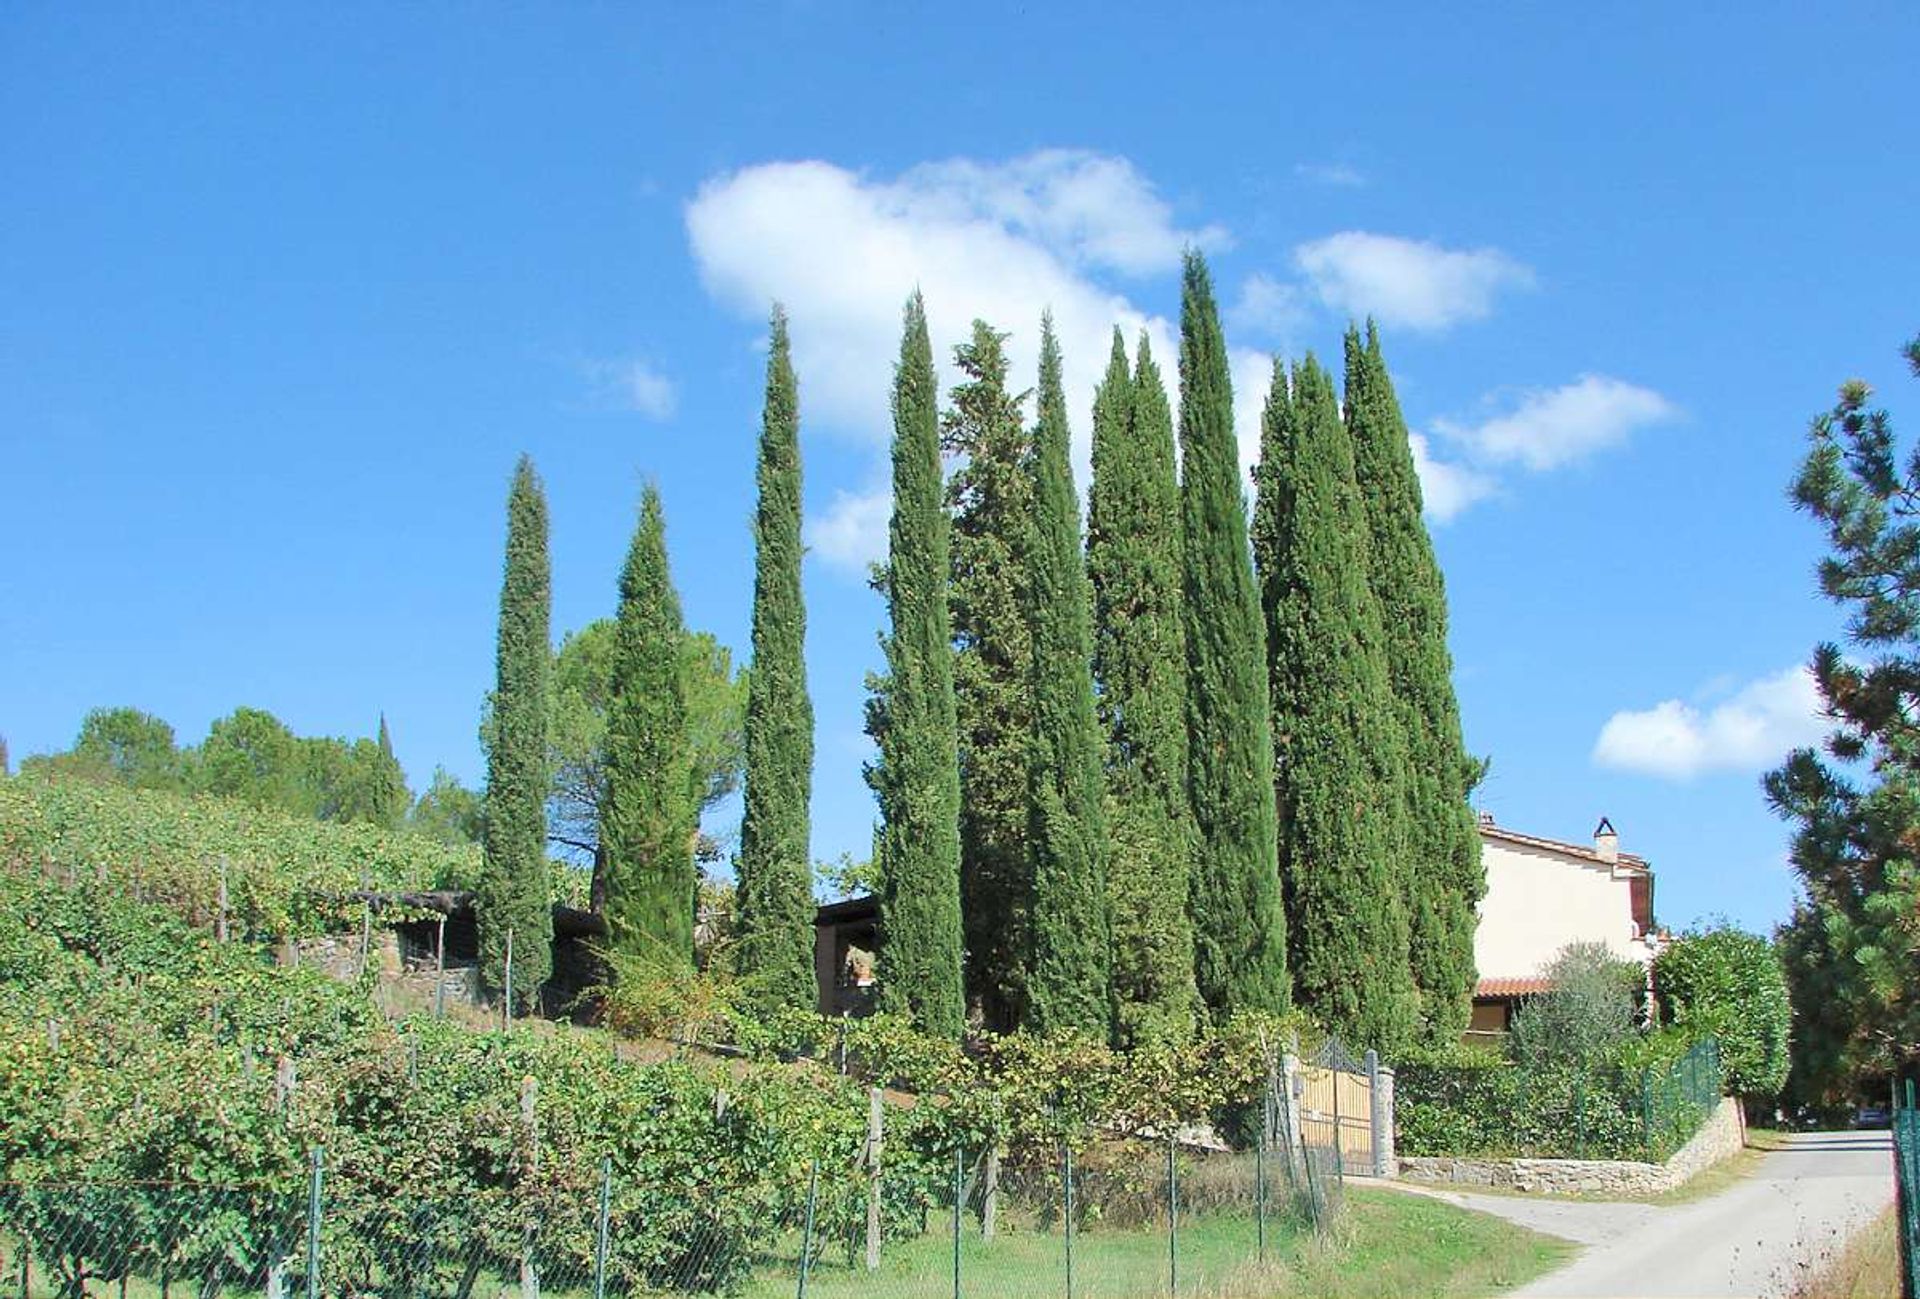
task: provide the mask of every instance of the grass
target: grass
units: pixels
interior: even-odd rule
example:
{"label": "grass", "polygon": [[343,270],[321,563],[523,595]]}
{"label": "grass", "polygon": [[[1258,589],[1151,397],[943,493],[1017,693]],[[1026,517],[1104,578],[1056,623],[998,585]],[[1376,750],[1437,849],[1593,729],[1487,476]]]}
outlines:
{"label": "grass", "polygon": [[1890,1299],[1900,1293],[1899,1252],[1895,1211],[1890,1208],[1850,1240],[1817,1271],[1803,1278],[1792,1291],[1792,1299]]}
{"label": "grass", "polygon": [[[1372,1296],[1478,1296],[1502,1291],[1548,1271],[1569,1257],[1572,1247],[1561,1241],[1431,1199],[1355,1186],[1347,1191],[1347,1214],[1331,1238],[1319,1239],[1308,1229],[1270,1225],[1268,1262],[1258,1262],[1254,1222],[1243,1214],[1219,1213],[1183,1225],[1179,1233],[1179,1294],[1197,1299]],[[951,1239],[936,1232],[917,1240],[890,1244],[876,1275],[848,1265],[838,1250],[810,1273],[809,1299],[837,1299],[884,1294],[891,1299],[947,1299],[953,1287]],[[1057,1232],[1008,1231],[992,1242],[963,1235],[961,1255],[962,1294],[994,1299],[1066,1294],[1064,1243]],[[1163,1230],[1095,1229],[1076,1236],[1074,1290],[1075,1299],[1130,1299],[1169,1293],[1168,1237]],[[775,1299],[794,1293],[792,1271],[760,1274],[742,1293],[749,1299]]]}

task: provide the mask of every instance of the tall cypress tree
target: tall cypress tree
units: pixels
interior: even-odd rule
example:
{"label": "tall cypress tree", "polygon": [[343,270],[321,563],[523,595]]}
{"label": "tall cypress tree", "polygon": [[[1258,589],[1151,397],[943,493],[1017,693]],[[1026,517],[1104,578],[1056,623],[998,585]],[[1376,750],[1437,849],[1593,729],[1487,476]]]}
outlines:
{"label": "tall cypress tree", "polygon": [[616,951],[670,968],[692,968],[696,883],[694,844],[697,821],[680,660],[685,633],[679,599],[670,579],[660,496],[651,482],[644,488],[639,521],[621,574],[605,745],[605,794],[601,807],[600,841],[602,878],[594,891],[603,898],[610,942]]}
{"label": "tall cypress tree", "polygon": [[1370,538],[1369,574],[1382,617],[1387,672],[1398,706],[1408,754],[1408,840],[1406,877],[1413,976],[1421,992],[1426,1031],[1436,1041],[1452,1041],[1467,1024],[1476,977],[1473,952],[1477,904],[1486,890],[1479,835],[1468,797],[1475,772],[1465,750],[1447,640],[1448,616],[1444,582],[1422,514],[1422,498],[1407,431],[1381,350],[1377,331],[1369,321],[1365,343],[1351,327],[1345,338],[1346,414],[1362,507]]}
{"label": "tall cypress tree", "polygon": [[935,372],[923,305],[917,291],[907,305],[893,398],[893,504],[888,565],[879,579],[888,603],[891,629],[883,641],[888,668],[868,706],[868,729],[878,743],[879,760],[868,772],[882,812],[875,850],[882,878],[880,997],[882,1008],[906,1014],[926,1032],[957,1038],[964,1023],[959,885],[959,782],[949,601],[949,521],[943,506]]}
{"label": "tall cypress tree", "polygon": [[[485,737],[488,751],[484,861],[475,901],[481,974],[491,989],[524,1006],[551,972],[552,894],[545,844],[547,678],[550,660],[550,571],[547,505],[530,457],[520,457],[509,494],[507,542],[496,651],[496,680]],[[502,988],[508,933],[513,935],[513,987]]]}
{"label": "tall cypress tree", "polygon": [[1250,561],[1245,504],[1233,427],[1229,365],[1207,267],[1198,252],[1188,252],[1184,266],[1180,340],[1182,488],[1182,570],[1189,680],[1189,791],[1199,844],[1191,890],[1198,990],[1217,1019],[1243,1009],[1279,1011],[1289,1003],[1286,924],[1280,898],[1272,779],[1274,759],[1261,611]]}
{"label": "tall cypress tree", "polygon": [[412,801],[406,785],[404,772],[394,752],[387,720],[383,711],[378,718],[377,745],[379,758],[375,796],[377,823],[388,829],[399,828]]}
{"label": "tall cypress tree", "polygon": [[1310,354],[1295,371],[1292,394],[1277,362],[1263,423],[1253,544],[1267,626],[1274,724],[1281,870],[1286,892],[1290,960],[1296,999],[1325,1026],[1384,1053],[1407,1043],[1417,1023],[1418,1002],[1409,967],[1407,918],[1399,868],[1405,849],[1405,750],[1385,667],[1379,609],[1368,583],[1368,537],[1348,439],[1329,377]]}
{"label": "tall cypress tree", "polygon": [[757,475],[756,570],[752,623],[752,663],[744,728],[745,786],[738,869],[737,948],[741,972],[764,1007],[811,1009],[817,1004],[809,825],[813,716],[804,663],[805,609],[802,592],[802,509],[797,397],[785,313],[774,307]]}
{"label": "tall cypress tree", "polygon": [[1033,885],[1033,960],[1028,990],[1030,1026],[1042,1032],[1067,1028],[1108,1038],[1112,1023],[1108,903],[1106,887],[1108,844],[1103,805],[1102,750],[1091,677],[1091,597],[1081,546],[1079,507],[1069,462],[1069,428],[1059,348],[1050,317],[1043,317],[1034,452],[1034,540],[1028,609],[1033,645],[1031,765],[1028,784],[1030,862]]}
{"label": "tall cypress tree", "polygon": [[954,348],[955,362],[966,378],[950,392],[951,407],[942,420],[942,450],[960,461],[946,488],[952,516],[950,605],[954,638],[954,690],[960,742],[961,896],[968,996],[991,1029],[1009,1030],[1024,1022],[1033,938],[1028,775],[1034,708],[1030,614],[1035,501],[1032,440],[1020,415],[1021,396],[1007,393],[1006,335],[977,320],[968,341]]}
{"label": "tall cypress tree", "polygon": [[1186,665],[1181,593],[1180,503],[1170,405],[1144,333],[1131,377],[1123,341],[1116,329],[1110,365],[1095,398],[1087,558],[1095,608],[1093,661],[1106,744],[1110,853],[1107,873],[1116,1039],[1124,1045],[1190,1038],[1195,1009],[1193,930],[1186,906],[1194,842],[1187,792]]}

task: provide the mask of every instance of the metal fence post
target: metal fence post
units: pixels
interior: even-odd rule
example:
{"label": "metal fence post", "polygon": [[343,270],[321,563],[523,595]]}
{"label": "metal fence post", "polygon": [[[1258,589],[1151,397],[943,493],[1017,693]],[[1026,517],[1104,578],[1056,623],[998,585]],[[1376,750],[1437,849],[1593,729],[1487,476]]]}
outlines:
{"label": "metal fence post", "polygon": [[802,1249],[797,1289],[797,1299],[805,1299],[809,1276],[815,1217],[818,1163],[816,1158],[810,1165],[808,1187],[805,1208]]}
{"label": "metal fence post", "polygon": [[963,1170],[964,1153],[962,1146],[956,1145],[954,1156],[953,1183],[952,1240],[952,1299],[961,1299],[961,1242]]}
{"label": "metal fence post", "polygon": [[1265,1160],[1271,1129],[1271,1097],[1263,1093],[1261,1109],[1261,1125],[1255,1148],[1255,1197],[1257,1248],[1259,1262],[1265,1263],[1267,1250],[1266,1227],[1266,1183]]}
{"label": "metal fence post", "polygon": [[1067,1299],[1074,1299],[1074,1215],[1075,1211],[1073,1185],[1074,1170],[1073,1151],[1070,1143],[1063,1143],[1063,1172],[1064,1232]]}
{"label": "metal fence post", "polygon": [[315,1147],[310,1152],[310,1174],[308,1203],[306,1279],[307,1299],[320,1299],[320,1233],[323,1187],[323,1148]]}
{"label": "metal fence post", "polygon": [[1177,1246],[1178,1224],[1178,1193],[1176,1163],[1176,1139],[1170,1132],[1167,1148],[1168,1223],[1169,1231],[1169,1294],[1178,1294],[1178,1257]]}
{"label": "metal fence post", "polygon": [[611,1158],[603,1156],[601,1167],[601,1185],[597,1216],[593,1295],[595,1299],[604,1299],[606,1287],[606,1270],[609,1239],[611,1184]]}

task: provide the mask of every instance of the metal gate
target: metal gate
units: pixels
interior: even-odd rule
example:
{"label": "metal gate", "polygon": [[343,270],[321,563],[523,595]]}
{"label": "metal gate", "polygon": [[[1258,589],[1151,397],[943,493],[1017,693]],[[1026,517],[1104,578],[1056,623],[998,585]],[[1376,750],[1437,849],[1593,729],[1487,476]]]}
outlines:
{"label": "metal gate", "polygon": [[1338,1038],[1329,1038],[1310,1063],[1301,1065],[1300,1127],[1304,1145],[1332,1151],[1342,1174],[1372,1175],[1375,1170],[1373,1107],[1373,1074],[1364,1062],[1354,1060]]}
{"label": "metal gate", "polygon": [[1897,1204],[1902,1290],[1904,1299],[1920,1298],[1920,1107],[1916,1106],[1914,1080],[1906,1079],[1903,1093],[1900,1081],[1895,1081],[1892,1132],[1896,1167]]}

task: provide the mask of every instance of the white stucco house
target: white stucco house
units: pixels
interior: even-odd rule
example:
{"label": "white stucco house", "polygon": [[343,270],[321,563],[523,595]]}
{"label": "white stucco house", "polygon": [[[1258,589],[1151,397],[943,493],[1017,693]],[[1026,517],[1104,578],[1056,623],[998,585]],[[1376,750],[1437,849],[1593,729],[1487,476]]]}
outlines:
{"label": "white stucco house", "polygon": [[1601,942],[1623,958],[1650,965],[1660,940],[1653,927],[1653,870],[1644,858],[1620,851],[1618,835],[1609,821],[1602,817],[1589,844],[1560,841],[1518,832],[1496,824],[1490,814],[1480,814],[1479,829],[1488,890],[1480,904],[1474,951],[1479,977],[1469,1029],[1470,1036],[1506,1031],[1514,1008],[1523,997],[1546,989],[1540,970],[1567,944],[1577,941]]}

